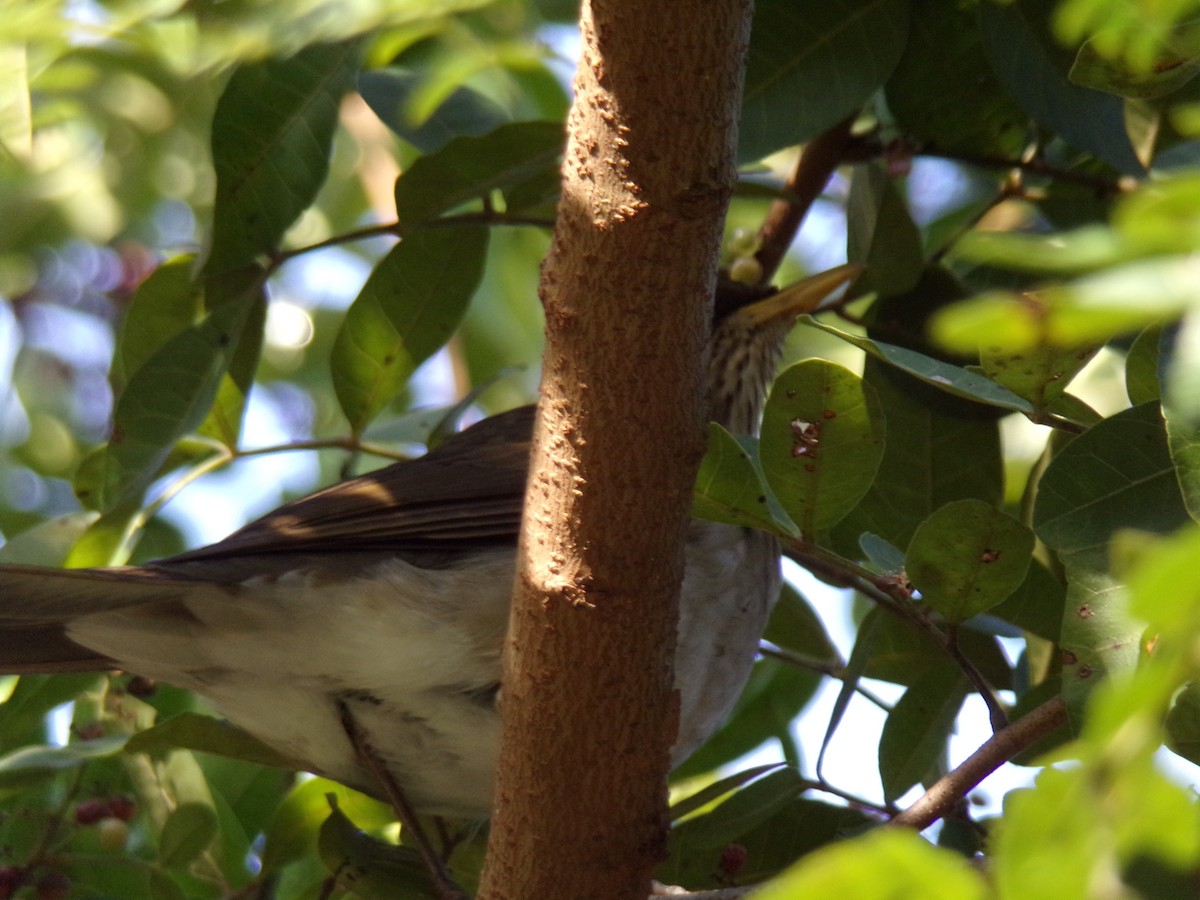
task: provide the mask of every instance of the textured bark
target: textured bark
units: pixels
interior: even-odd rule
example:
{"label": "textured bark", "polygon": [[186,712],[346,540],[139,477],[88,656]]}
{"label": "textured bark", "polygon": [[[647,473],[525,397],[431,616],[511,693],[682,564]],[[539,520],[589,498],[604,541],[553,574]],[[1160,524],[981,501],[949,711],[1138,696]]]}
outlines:
{"label": "textured bark", "polygon": [[557,229],[540,285],[548,325],[542,392],[502,691],[504,726],[497,798],[481,897],[517,900],[549,896],[611,899],[645,897],[666,838],[666,777],[676,718],[671,665],[686,526],[695,470],[703,449],[705,355],[723,217],[734,185],[736,122],[751,10],[750,0],[591,0],[580,13],[584,47],[576,80]]}

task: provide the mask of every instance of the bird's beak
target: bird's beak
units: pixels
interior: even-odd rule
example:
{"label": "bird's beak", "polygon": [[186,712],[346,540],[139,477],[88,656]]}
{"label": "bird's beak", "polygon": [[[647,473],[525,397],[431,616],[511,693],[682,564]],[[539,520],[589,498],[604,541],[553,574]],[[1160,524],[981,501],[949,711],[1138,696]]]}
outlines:
{"label": "bird's beak", "polygon": [[733,315],[741,317],[754,329],[784,319],[793,319],[800,315],[813,312],[829,294],[858,276],[864,267],[858,264],[845,264],[806,278],[788,286],[766,298],[749,304],[736,311]]}

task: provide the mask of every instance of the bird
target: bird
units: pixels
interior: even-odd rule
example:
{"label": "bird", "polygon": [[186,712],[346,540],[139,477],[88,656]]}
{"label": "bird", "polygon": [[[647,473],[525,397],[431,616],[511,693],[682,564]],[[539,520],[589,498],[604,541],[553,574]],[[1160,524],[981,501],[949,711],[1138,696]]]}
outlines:
{"label": "bird", "polygon": [[[214,544],[140,566],[66,570],[14,564],[0,566],[0,674],[26,674],[118,669],[194,691],[235,725],[268,745],[293,766],[381,797],[377,774],[364,764],[344,723],[348,713],[416,812],[460,819],[490,815],[500,730],[501,669],[535,408],[529,406],[492,416],[449,437],[422,457],[389,465],[286,504]],[[693,519],[689,526],[675,665],[681,712],[672,758],[679,763],[725,722],[748,677],[762,632],[780,588],[780,548],[772,535],[736,526]],[[718,292],[709,357],[708,416],[734,433],[754,434],[784,339],[796,319],[853,276],[855,267],[841,266],[776,293],[746,286]]]}

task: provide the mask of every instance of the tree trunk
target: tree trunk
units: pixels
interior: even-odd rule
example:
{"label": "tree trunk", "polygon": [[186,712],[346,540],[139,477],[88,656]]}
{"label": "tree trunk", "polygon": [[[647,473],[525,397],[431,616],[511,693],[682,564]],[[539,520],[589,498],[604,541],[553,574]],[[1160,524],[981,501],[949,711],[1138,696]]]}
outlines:
{"label": "tree trunk", "polygon": [[503,739],[492,830],[480,897],[522,899],[549,897],[612,899],[644,897],[664,849],[666,781],[678,707],[672,687],[672,657],[692,484],[702,447],[706,345],[724,214],[735,182],[736,123],[751,10],[750,0],[591,0],[581,10],[583,50],[575,85],[557,228],[540,284],[548,328],[542,391],[502,689]]}

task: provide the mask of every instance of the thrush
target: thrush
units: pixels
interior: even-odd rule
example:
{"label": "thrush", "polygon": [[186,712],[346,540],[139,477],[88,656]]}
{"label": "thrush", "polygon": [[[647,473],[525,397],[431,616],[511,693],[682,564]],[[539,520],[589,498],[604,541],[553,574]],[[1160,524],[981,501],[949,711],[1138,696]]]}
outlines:
{"label": "thrush", "polygon": [[[499,740],[498,692],[533,423],[533,406],[491,417],[447,439],[421,458],[391,465],[289,503],[215,544],[138,567],[66,570],[16,565],[0,566],[0,672],[20,674],[119,669],[189,689],[300,768],[378,795],[378,782],[362,761],[344,726],[347,712],[415,810],[457,818],[489,815]],[[694,519],[689,528],[675,665],[681,712],[673,759],[680,762],[724,722],[745,683],[780,582],[778,545],[764,532]],[[719,295],[710,356],[709,417],[737,434],[754,432],[783,340],[797,313],[809,309],[852,274],[844,266],[764,299]]]}

